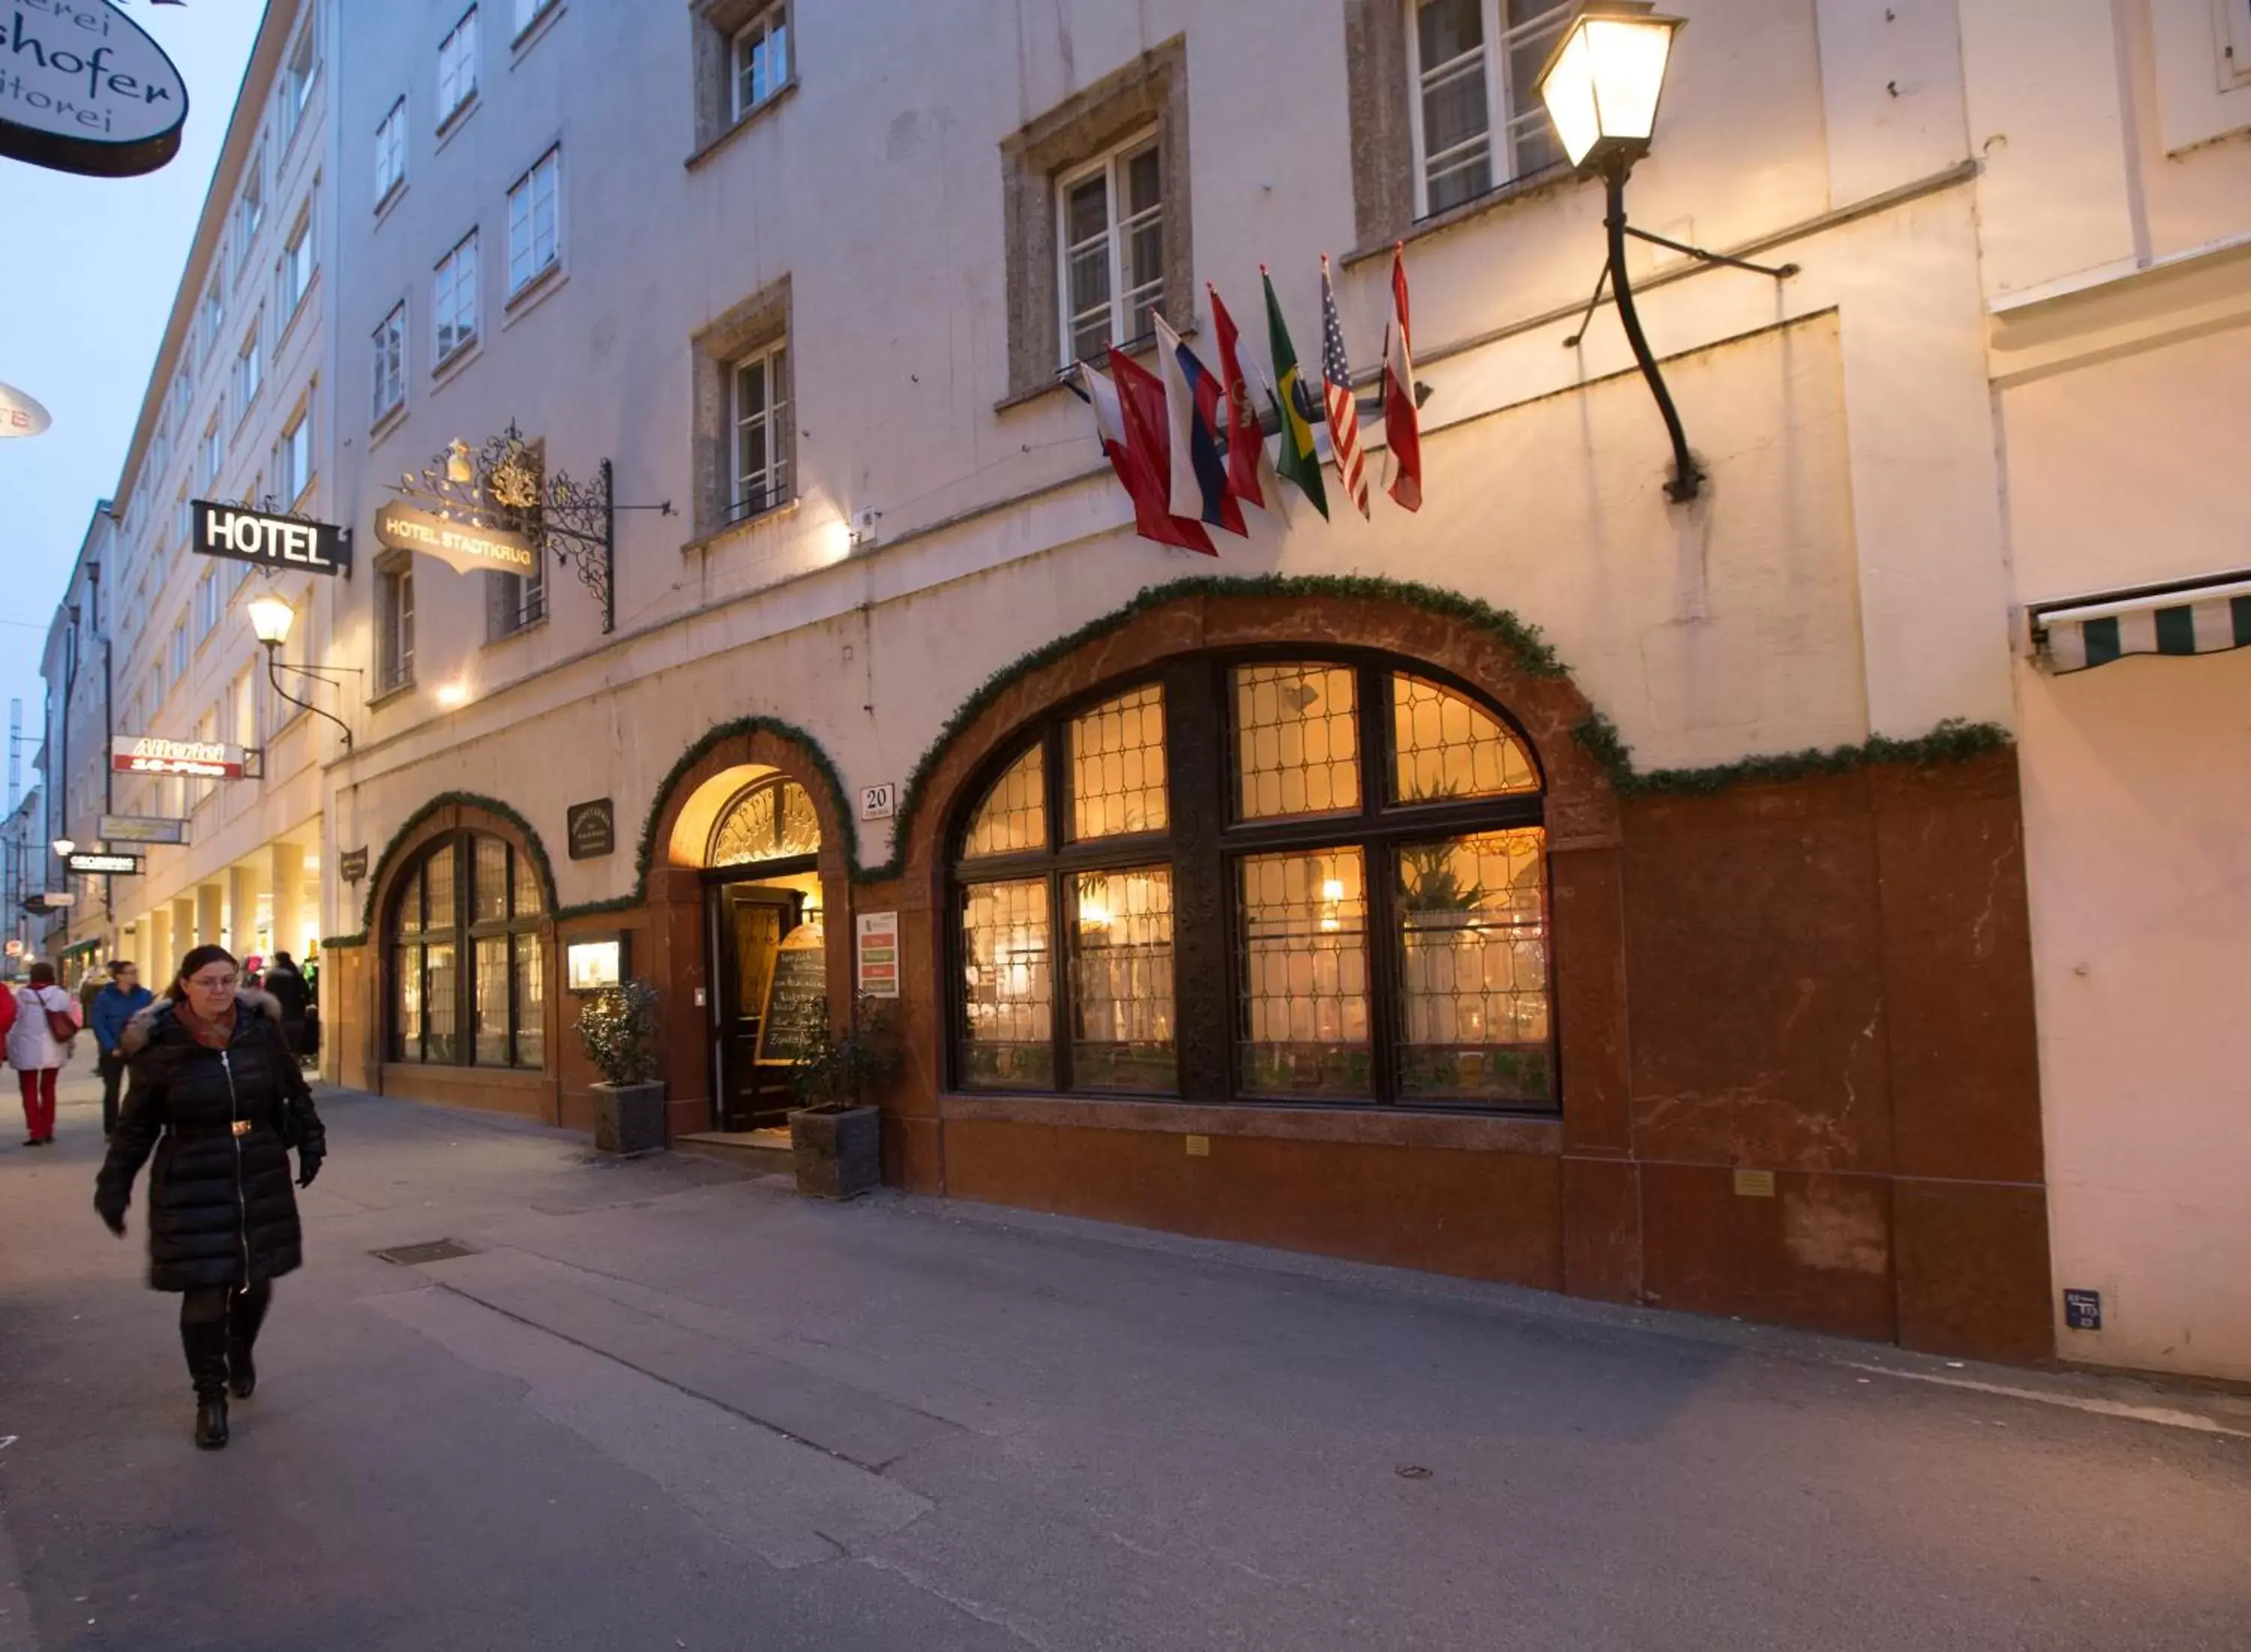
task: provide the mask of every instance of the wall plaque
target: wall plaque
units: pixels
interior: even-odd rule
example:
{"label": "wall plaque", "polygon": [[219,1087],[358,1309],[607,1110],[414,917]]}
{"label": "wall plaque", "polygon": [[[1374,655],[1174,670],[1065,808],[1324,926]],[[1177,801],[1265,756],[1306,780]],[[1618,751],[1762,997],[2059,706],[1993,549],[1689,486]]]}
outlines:
{"label": "wall plaque", "polygon": [[369,851],[364,846],[359,848],[343,851],[339,857],[339,874],[346,883],[356,883],[364,880],[368,872]]}
{"label": "wall plaque", "polygon": [[894,999],[899,997],[899,916],[896,911],[859,914],[856,919],[858,994],[863,997]]}
{"label": "wall plaque", "polygon": [[605,856],[615,852],[614,808],[613,800],[606,798],[569,805],[566,813],[566,838],[569,858],[575,861]]}

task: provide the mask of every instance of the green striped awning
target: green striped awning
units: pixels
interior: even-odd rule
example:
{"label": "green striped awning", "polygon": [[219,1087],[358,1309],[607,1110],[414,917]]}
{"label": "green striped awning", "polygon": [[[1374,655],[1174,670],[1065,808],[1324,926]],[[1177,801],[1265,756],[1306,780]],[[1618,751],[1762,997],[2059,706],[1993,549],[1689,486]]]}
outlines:
{"label": "green striped awning", "polygon": [[2058,600],[2033,605],[2027,611],[2033,641],[2040,664],[2061,674],[2098,666],[2133,654],[2192,655],[2251,646],[2251,570],[2240,570],[2188,581]]}

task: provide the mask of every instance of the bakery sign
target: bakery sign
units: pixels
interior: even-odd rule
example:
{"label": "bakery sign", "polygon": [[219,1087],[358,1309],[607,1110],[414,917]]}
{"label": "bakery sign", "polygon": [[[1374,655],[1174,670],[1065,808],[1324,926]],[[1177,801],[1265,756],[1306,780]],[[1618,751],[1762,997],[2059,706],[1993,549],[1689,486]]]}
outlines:
{"label": "bakery sign", "polygon": [[155,736],[118,736],[111,740],[111,768],[114,772],[218,779],[238,779],[245,777],[247,754],[242,747],[214,742],[170,740]]}
{"label": "bakery sign", "polygon": [[0,154],[55,170],[94,176],[124,177],[151,172],[168,163],[178,150],[190,102],[184,79],[160,46],[126,14],[104,0],[0,0]]}
{"label": "bakery sign", "polygon": [[426,552],[465,574],[484,569],[527,576],[538,569],[538,554],[524,535],[393,500],[378,508],[373,528],[378,543],[389,550]]}

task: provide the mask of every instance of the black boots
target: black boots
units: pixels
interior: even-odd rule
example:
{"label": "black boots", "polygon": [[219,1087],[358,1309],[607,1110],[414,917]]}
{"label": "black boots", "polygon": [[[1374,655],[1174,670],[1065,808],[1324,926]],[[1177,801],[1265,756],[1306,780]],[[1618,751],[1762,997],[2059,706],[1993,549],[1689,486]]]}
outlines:
{"label": "black boots", "polygon": [[255,1341],[271,1299],[271,1287],[260,1287],[250,1290],[230,1293],[227,1303],[226,1357],[231,1388],[234,1398],[246,1400],[254,1393],[257,1378],[252,1357]]}
{"label": "black boots", "polygon": [[194,1433],[195,1445],[203,1449],[220,1449],[228,1443],[227,1397],[227,1326],[223,1320],[218,1323],[182,1324],[183,1344],[197,1403]]}

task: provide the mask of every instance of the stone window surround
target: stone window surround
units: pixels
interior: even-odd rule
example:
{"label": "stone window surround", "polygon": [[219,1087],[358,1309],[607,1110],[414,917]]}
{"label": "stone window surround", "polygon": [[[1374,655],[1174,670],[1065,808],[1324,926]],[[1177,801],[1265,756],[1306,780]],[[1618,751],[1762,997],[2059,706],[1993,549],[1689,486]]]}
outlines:
{"label": "stone window surround", "polygon": [[[793,338],[791,277],[786,273],[742,300],[692,336],[692,429],[694,444],[692,534],[697,543],[763,516],[732,524],[726,521],[730,467],[729,369],[743,356],[765,344]],[[794,425],[789,432],[792,455],[796,450]],[[792,494],[798,492],[793,465]]]}
{"label": "stone window surround", "polygon": [[1142,128],[1156,127],[1162,181],[1165,255],[1164,315],[1184,333],[1194,322],[1187,58],[1184,37],[1177,35],[1070,97],[1001,143],[1009,328],[1008,400],[1024,397],[1053,385],[1061,359],[1062,321],[1055,181],[1060,174],[1102,153]]}
{"label": "stone window surround", "polygon": [[795,17],[790,29],[788,76],[771,96],[738,118],[733,112],[733,42],[737,34],[774,0],[690,0],[692,97],[694,114],[694,149],[687,163],[693,168],[710,153],[779,106],[795,89],[799,82],[800,38]]}

